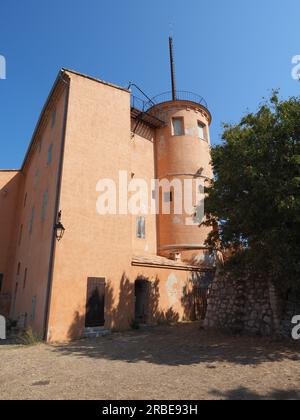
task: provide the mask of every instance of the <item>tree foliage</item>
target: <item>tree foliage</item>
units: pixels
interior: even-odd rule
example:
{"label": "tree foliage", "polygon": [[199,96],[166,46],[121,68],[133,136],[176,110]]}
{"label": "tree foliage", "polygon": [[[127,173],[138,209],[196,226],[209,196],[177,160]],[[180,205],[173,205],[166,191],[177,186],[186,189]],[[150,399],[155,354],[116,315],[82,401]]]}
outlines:
{"label": "tree foliage", "polygon": [[234,250],[226,265],[227,269],[238,273],[249,272],[270,276],[280,291],[300,289],[300,98],[292,98],[286,101],[280,101],[276,91],[270,100],[261,105],[257,113],[246,115],[238,125],[224,125],[223,143],[212,150],[212,160],[215,176],[213,183],[207,190],[206,211],[209,214],[207,224],[214,226],[217,222],[220,228],[213,231],[208,240],[208,244],[222,250]]}

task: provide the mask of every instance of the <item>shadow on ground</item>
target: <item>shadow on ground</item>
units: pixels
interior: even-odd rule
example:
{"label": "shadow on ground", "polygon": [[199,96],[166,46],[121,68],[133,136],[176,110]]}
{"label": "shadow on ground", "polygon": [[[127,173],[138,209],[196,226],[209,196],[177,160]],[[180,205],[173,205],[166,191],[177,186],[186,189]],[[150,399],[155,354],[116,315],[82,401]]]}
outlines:
{"label": "shadow on ground", "polygon": [[244,387],[241,387],[236,389],[224,392],[216,391],[211,391],[212,397],[217,398],[224,400],[248,400],[252,401],[257,400],[274,400],[278,401],[289,400],[300,400],[300,390],[296,390],[292,389],[288,390],[273,390],[266,395],[262,396]]}
{"label": "shadow on ground", "polygon": [[135,332],[117,333],[99,339],[78,341],[65,345],[56,345],[53,350],[64,355],[70,355],[77,357],[113,360],[131,363],[143,362],[160,365],[175,366],[201,364],[211,364],[219,362],[240,365],[257,365],[267,362],[277,362],[283,360],[300,361],[299,347],[282,343],[272,342],[266,339],[229,336],[217,332],[201,330],[199,323],[188,323],[172,326],[163,326],[146,329]]}

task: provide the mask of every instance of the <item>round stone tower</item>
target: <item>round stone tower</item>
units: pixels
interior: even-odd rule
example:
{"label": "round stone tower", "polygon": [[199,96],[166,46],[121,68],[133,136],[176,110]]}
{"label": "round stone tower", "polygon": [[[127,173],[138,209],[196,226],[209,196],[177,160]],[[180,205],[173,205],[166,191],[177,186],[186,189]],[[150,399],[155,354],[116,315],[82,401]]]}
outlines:
{"label": "round stone tower", "polygon": [[[158,251],[160,255],[170,258],[181,259],[186,262],[194,263],[204,261],[208,255],[208,250],[205,244],[210,229],[199,225],[203,222],[204,208],[204,185],[213,177],[211,165],[209,128],[211,121],[211,115],[202,97],[186,92],[176,92],[176,98],[173,97],[172,93],[154,98],[154,104],[148,112],[165,122],[164,126],[156,130],[155,148],[156,176],[160,183],[160,209],[158,217]],[[165,192],[163,185],[167,179],[171,186],[171,193]],[[180,212],[180,201],[182,201],[182,211]],[[182,189],[182,196],[180,196],[180,184]]]}

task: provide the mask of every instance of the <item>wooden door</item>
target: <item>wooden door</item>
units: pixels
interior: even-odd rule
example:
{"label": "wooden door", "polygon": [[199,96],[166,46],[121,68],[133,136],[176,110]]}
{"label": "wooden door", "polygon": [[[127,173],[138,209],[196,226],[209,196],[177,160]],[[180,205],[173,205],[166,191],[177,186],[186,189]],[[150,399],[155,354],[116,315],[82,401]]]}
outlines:
{"label": "wooden door", "polygon": [[86,316],[85,326],[88,328],[93,327],[103,327],[105,324],[105,279],[101,278],[88,278],[87,291]]}

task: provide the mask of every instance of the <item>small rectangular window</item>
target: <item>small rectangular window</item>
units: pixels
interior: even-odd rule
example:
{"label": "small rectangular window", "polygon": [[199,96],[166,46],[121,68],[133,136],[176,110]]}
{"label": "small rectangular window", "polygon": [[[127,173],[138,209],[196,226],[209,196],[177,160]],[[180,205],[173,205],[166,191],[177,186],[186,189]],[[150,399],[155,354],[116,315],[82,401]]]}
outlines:
{"label": "small rectangular window", "polygon": [[32,300],[31,315],[31,320],[34,321],[35,321],[36,311],[36,307],[37,299],[35,295]]}
{"label": "small rectangular window", "polygon": [[19,238],[18,245],[20,246],[22,241],[23,231],[23,223],[20,227]]}
{"label": "small rectangular window", "polygon": [[39,169],[37,169],[34,176],[34,188],[38,188],[37,187],[39,183],[40,176],[40,172]]}
{"label": "small rectangular window", "polygon": [[19,277],[21,268],[21,263],[19,261],[17,268],[17,274]]}
{"label": "small rectangular window", "polygon": [[43,223],[46,219],[47,208],[48,202],[48,190],[44,192],[43,197],[42,207],[41,216],[41,220]]}
{"label": "small rectangular window", "polygon": [[183,136],[184,134],[184,122],[183,118],[174,118],[172,119],[173,131],[173,135],[176,136]]}
{"label": "small rectangular window", "polygon": [[27,193],[25,193],[24,200],[24,209],[26,207],[27,201]]}
{"label": "small rectangular window", "polygon": [[27,278],[27,270],[28,272],[27,267],[24,272],[23,287],[24,290],[26,288]]}
{"label": "small rectangular window", "polygon": [[53,110],[51,116],[51,127],[53,128],[55,126],[56,120],[56,110]]}
{"label": "small rectangular window", "polygon": [[48,151],[47,164],[48,166],[51,165],[53,156],[52,157],[53,153],[53,147],[52,143],[49,147]]}
{"label": "small rectangular window", "polygon": [[0,293],[1,293],[3,285],[4,275],[3,273],[0,273]]}
{"label": "small rectangular window", "polygon": [[145,239],[146,235],[146,221],[145,217],[138,217],[137,220],[137,238],[141,239]]}
{"label": "small rectangular window", "polygon": [[35,215],[35,207],[32,207],[31,216],[29,224],[29,231],[30,235],[32,234],[34,221]]}
{"label": "small rectangular window", "polygon": [[105,278],[99,278],[89,277],[87,281],[86,309],[85,326],[88,328],[99,327],[103,327],[105,324],[105,310],[106,282]]}
{"label": "small rectangular window", "polygon": [[12,316],[14,319],[15,315],[16,309],[16,304],[18,292],[18,282],[16,282],[15,286],[15,290],[13,298],[12,309]]}
{"label": "small rectangular window", "polygon": [[199,139],[206,141],[207,141],[206,129],[205,125],[204,125],[200,122],[198,122],[198,135]]}

